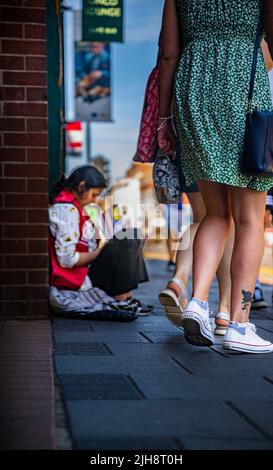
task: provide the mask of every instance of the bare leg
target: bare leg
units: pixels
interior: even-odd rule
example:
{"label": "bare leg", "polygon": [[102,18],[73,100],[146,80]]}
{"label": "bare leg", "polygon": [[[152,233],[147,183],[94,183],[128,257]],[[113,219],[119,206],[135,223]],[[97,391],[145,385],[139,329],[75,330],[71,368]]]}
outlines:
{"label": "bare leg", "polygon": [[[183,286],[186,286],[192,269],[192,250],[194,238],[199,224],[202,220],[206,212],[204,203],[201,194],[197,192],[193,193],[188,193],[187,195],[192,209],[193,217],[193,222],[186,230],[183,235],[183,237],[177,252],[176,261],[176,269],[174,275],[174,277],[180,280]],[[183,239],[190,240],[190,242],[187,248],[183,250]]]}
{"label": "bare leg", "polygon": [[208,301],[208,298],[211,284],[221,259],[224,249],[226,239],[230,229],[231,220],[230,200],[228,186],[210,182],[199,182],[198,185],[202,194],[206,208],[206,215],[200,224],[196,234],[194,242],[193,263],[193,296],[198,298],[204,301]]}
{"label": "bare leg", "polygon": [[[182,310],[187,306],[187,291],[186,287],[192,267],[192,250],[193,240],[199,223],[205,215],[205,208],[201,194],[199,192],[188,194],[189,200],[192,208],[193,216],[193,222],[183,235],[182,240],[179,244],[176,260],[176,269],[173,277],[174,279],[168,282],[167,289],[163,290],[159,295],[160,302],[164,307],[168,318],[175,324],[179,326],[181,325],[181,316]],[[186,240],[187,245],[186,249],[183,249],[183,240]],[[190,241],[188,247],[188,240]]]}
{"label": "bare leg", "polygon": [[231,320],[237,322],[244,322],[248,321],[251,302],[251,298],[253,294],[258,272],[262,257],[264,244],[264,219],[265,201],[266,193],[244,188],[235,188],[230,188],[232,210],[235,226],[235,241],[231,264],[232,293],[231,298]]}
{"label": "bare leg", "polygon": [[172,237],[172,234],[170,230],[169,231],[167,242],[167,244],[169,255],[169,261],[175,263],[176,257],[176,251],[174,247],[175,247],[176,240]]}
{"label": "bare leg", "polygon": [[125,301],[132,296],[132,291],[129,291],[129,292],[121,294],[115,295],[112,297],[115,298],[117,300],[121,301]]}
{"label": "bare leg", "polygon": [[223,255],[217,270],[216,275],[218,283],[219,289],[219,306],[218,311],[223,312],[230,313],[231,291],[231,281],[230,270],[232,254],[234,242],[234,224],[232,223],[231,227],[230,232],[226,241],[224,250]]}

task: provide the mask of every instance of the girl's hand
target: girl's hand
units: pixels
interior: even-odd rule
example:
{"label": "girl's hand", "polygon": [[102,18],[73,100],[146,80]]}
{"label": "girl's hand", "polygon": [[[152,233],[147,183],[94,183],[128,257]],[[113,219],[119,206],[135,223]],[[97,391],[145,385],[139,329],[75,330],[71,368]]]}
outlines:
{"label": "girl's hand", "polygon": [[[158,131],[158,136],[157,138],[160,149],[167,155],[174,159],[175,159],[177,143],[177,139],[173,126],[172,120],[167,120],[165,124]],[[162,120],[159,120],[159,128],[162,123]]]}

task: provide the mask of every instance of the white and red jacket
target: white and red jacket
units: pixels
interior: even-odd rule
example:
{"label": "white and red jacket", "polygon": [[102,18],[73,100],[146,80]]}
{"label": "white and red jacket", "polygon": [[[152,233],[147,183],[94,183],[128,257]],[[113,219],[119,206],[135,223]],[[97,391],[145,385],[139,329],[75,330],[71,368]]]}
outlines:
{"label": "white and red jacket", "polygon": [[[88,266],[82,267],[73,267],[79,258],[79,254],[89,252],[90,248],[89,244],[90,240],[94,235],[91,222],[85,223],[90,220],[89,216],[84,214],[82,208],[77,201],[74,195],[69,191],[63,191],[53,200],[53,205],[50,209],[50,225],[49,248],[51,267],[50,280],[50,284],[58,288],[62,289],[79,290],[86,280],[88,271]],[[73,262],[60,264],[61,257],[58,254],[58,250],[61,244],[62,253],[73,251],[71,258]],[[63,219],[57,216],[63,208],[65,212],[65,224]],[[73,228],[75,221],[78,226]],[[88,230],[85,229],[88,224]],[[65,229],[69,226],[69,230]],[[92,234],[90,234],[90,226]]]}

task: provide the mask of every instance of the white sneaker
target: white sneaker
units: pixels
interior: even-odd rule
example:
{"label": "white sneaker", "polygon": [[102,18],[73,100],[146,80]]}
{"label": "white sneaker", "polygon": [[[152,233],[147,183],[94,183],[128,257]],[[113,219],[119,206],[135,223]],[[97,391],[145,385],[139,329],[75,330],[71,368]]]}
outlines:
{"label": "white sneaker", "polygon": [[184,329],[185,335],[186,340],[190,343],[194,345],[201,346],[210,346],[214,344],[214,339],[209,320],[209,309],[205,310],[199,306],[195,300],[191,300],[187,307],[182,315],[182,319],[181,324]]}
{"label": "white sneaker", "polygon": [[220,335],[224,336],[226,334],[228,326],[229,326],[230,317],[229,313],[223,312],[218,312],[215,317],[215,327],[214,334],[216,335]]}
{"label": "white sneaker", "polygon": [[225,336],[223,343],[223,348],[226,349],[244,352],[253,353],[268,353],[273,352],[273,344],[269,341],[264,340],[256,334],[256,328],[254,324],[248,322],[240,324],[235,322],[230,322],[229,327]]}

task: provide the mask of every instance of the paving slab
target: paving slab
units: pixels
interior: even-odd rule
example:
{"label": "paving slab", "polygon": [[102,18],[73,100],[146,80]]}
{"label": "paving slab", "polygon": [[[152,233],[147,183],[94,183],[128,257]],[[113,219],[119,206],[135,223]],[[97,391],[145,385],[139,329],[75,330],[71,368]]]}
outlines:
{"label": "paving slab", "polygon": [[[61,319],[54,320],[54,344],[57,352],[55,356],[56,376],[67,411],[70,431],[75,448],[95,450],[106,449],[118,450],[123,449],[138,450],[229,449],[262,450],[273,449],[272,422],[273,398],[273,355],[250,355],[225,351],[222,347],[223,337],[215,336],[215,343],[211,348],[194,347],[185,341],[183,331],[168,321],[158,300],[157,294],[165,285],[171,274],[166,270],[166,262],[148,262],[151,281],[141,286],[133,295],[146,303],[155,305],[153,313],[130,323],[103,322]],[[251,311],[251,316],[263,337],[273,339],[273,312],[271,307],[262,311]],[[209,299],[213,310],[217,312],[218,288],[214,281]],[[271,287],[265,287],[265,296],[269,302],[271,295]],[[214,326],[214,318],[210,317],[211,325]]]}
{"label": "paving slab", "polygon": [[75,373],[85,374],[94,373],[122,373],[129,374],[132,372],[139,372],[143,373],[148,372],[156,372],[160,373],[177,372],[181,369],[172,359],[158,354],[156,357],[144,356],[138,356],[128,357],[125,353],[121,355],[109,356],[106,358],[99,356],[95,358],[91,356],[56,356],[55,359],[56,369],[58,374]]}
{"label": "paving slab", "polygon": [[103,343],[91,342],[59,342],[55,348],[55,354],[60,355],[64,355],[68,356],[73,355],[90,355],[94,356],[99,355],[106,356],[111,354],[108,348]]}
{"label": "paving slab", "polygon": [[267,382],[261,377],[250,376],[248,377],[243,376],[234,378],[232,383],[229,377],[222,377],[217,381],[212,382],[211,377],[201,376],[197,376],[185,373],[175,374],[158,374],[154,373],[144,374],[137,374],[133,373],[132,378],[147,399],[190,399],[197,402],[202,396],[202,399],[214,399],[215,401],[224,400],[240,400],[243,394],[245,400],[253,400],[257,394],[257,389],[259,389],[260,393],[264,400],[271,400],[273,391],[272,389],[273,385]]}
{"label": "paving slab", "polygon": [[264,441],[243,439],[214,439],[204,437],[200,438],[183,438],[183,445],[186,450],[216,450],[214,451],[227,450],[257,451],[272,450],[273,448],[273,442],[268,441]]}
{"label": "paving slab", "polygon": [[149,341],[135,331],[130,332],[126,332],[118,331],[113,332],[109,331],[102,332],[104,331],[96,332],[81,332],[59,331],[54,333],[55,343],[66,342],[105,342],[110,339],[112,342],[129,343],[145,343]]}
{"label": "paving slab", "polygon": [[60,375],[61,383],[62,381],[63,395],[65,400],[116,400],[114,399],[123,400],[134,400],[143,399],[144,396],[133,380],[129,375],[121,374],[90,374],[86,375],[72,374]]}
{"label": "paving slab", "polygon": [[[134,439],[163,439],[169,436],[182,442],[187,437],[199,437],[227,439],[232,435],[236,438],[243,438],[258,440],[265,440],[261,432],[243,419],[223,402],[216,402],[212,400],[199,399],[198,406],[194,406],[193,400],[169,400],[107,401],[83,401],[68,401],[67,405],[72,429],[77,436],[78,443],[89,438],[92,449],[92,439],[96,445],[102,438],[105,443],[105,437],[125,440],[126,437],[131,445]],[[213,417],[210,413],[213,408]]]}

